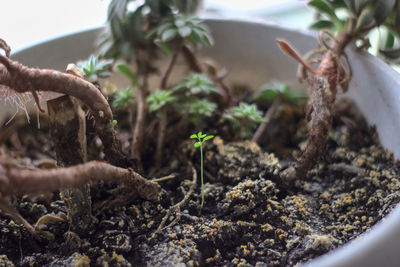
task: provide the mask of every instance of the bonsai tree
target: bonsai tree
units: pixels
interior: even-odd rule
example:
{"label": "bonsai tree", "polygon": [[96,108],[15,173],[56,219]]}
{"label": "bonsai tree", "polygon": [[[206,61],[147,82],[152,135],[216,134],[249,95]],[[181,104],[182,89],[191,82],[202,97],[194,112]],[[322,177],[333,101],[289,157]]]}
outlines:
{"label": "bonsai tree", "polygon": [[[300,56],[290,44],[283,40],[277,40],[278,44],[283,52],[292,57],[300,63],[299,72],[299,78],[309,84],[310,93],[306,115],[310,123],[310,131],[306,146],[294,163],[282,173],[281,177],[287,185],[292,184],[295,178],[304,177],[307,173],[318,161],[324,150],[331,127],[335,99],[339,89],[346,93],[351,76],[351,64],[348,60],[345,50],[349,45],[354,44],[361,50],[369,47],[369,41],[368,34],[373,30],[379,28],[386,28],[389,32],[387,41],[381,53],[385,55],[390,54],[394,57],[396,49],[394,39],[399,37],[400,29],[398,8],[400,3],[394,0],[384,1],[368,0],[370,1],[342,0],[329,1],[325,0],[312,0],[307,4],[317,10],[319,19],[311,27],[320,29],[319,34],[319,42],[320,48],[309,53],[304,57]],[[345,9],[345,14],[342,18],[337,15],[339,9]]]}

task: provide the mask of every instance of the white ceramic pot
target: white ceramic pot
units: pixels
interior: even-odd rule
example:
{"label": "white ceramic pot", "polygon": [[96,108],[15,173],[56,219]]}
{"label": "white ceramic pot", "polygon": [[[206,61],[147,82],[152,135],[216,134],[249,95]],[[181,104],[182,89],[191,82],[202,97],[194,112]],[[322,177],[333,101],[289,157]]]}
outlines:
{"label": "white ceramic pot", "polygon": [[[228,67],[230,71],[228,78],[231,82],[246,84],[255,89],[271,79],[296,83],[295,75],[297,66],[296,62],[281,53],[275,42],[276,38],[286,39],[302,53],[317,47],[317,42],[310,32],[301,32],[266,23],[262,21],[243,21],[224,19],[208,19],[207,22],[215,39],[215,46],[203,50],[203,54],[213,58],[222,65]],[[353,77],[348,96],[353,99],[370,124],[376,126],[383,146],[392,151],[398,159],[400,155],[400,139],[397,134],[400,133],[400,75],[380,60],[365,53],[360,53],[348,48],[348,54],[353,70]],[[383,221],[374,226],[372,230],[353,241],[331,252],[308,263],[307,266],[400,266],[400,207],[398,206]],[[100,30],[95,29],[52,40],[24,50],[14,55],[13,58],[26,65],[63,70],[68,63],[87,58],[94,48],[94,42]],[[7,112],[4,106],[0,106],[0,122]]]}

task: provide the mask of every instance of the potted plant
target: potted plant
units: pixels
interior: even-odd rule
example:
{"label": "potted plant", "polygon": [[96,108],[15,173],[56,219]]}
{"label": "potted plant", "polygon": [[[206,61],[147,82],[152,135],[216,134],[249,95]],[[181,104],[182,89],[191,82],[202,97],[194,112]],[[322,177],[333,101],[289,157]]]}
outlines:
{"label": "potted plant", "polygon": [[[295,181],[293,190],[281,182],[284,161],[279,162],[273,154],[262,152],[258,146],[249,142],[230,143],[221,139],[241,139],[275,116],[257,110],[255,103],[262,107],[285,106],[285,110],[295,110],[302,97],[293,93],[284,85],[269,85],[252,99],[240,86],[229,88],[234,84],[256,89],[269,80],[292,81],[296,65],[290,59],[283,57],[275,43],[275,38],[283,38],[304,53],[317,43],[311,35],[261,23],[212,19],[206,20],[215,39],[215,46],[204,49],[203,53],[229,69],[229,83],[224,81],[221,69],[209,62],[201,63],[192,43],[211,43],[206,29],[195,18],[167,16],[163,25],[152,25],[154,30],[145,36],[137,33],[138,39],[126,40],[124,34],[111,41],[111,55],[135,52],[139,68],[133,68],[125,63],[116,66],[134,90],[123,88],[109,95],[116,118],[108,112],[110,106],[97,88],[98,76],[103,75],[107,64],[91,57],[82,68],[90,82],[79,77],[84,75],[74,67],[69,68],[70,75],[52,71],[38,71],[37,85],[29,78],[35,88],[57,90],[75,97],[53,99],[48,103],[51,136],[55,140],[54,147],[58,164],[71,167],[58,168],[51,171],[24,169],[3,153],[1,175],[1,209],[16,220],[25,224],[26,228],[11,223],[2,225],[5,241],[19,238],[34,246],[45,243],[50,253],[43,256],[38,249],[21,246],[29,251],[19,264],[35,261],[39,264],[56,263],[71,264],[157,264],[174,265],[180,262],[207,265],[229,264],[236,265],[257,264],[284,265],[309,260],[308,255],[318,255],[339,245],[333,226],[339,231],[340,224],[347,222],[348,227],[338,234],[352,238],[361,230],[356,225],[370,220],[368,210],[360,206],[356,215],[349,202],[362,201],[368,209],[380,202],[380,197],[394,205],[397,194],[378,191],[390,181],[376,176],[379,171],[395,172],[394,167],[384,164],[374,168],[365,157],[367,153],[384,154],[378,145],[368,145],[355,156],[353,151],[339,146],[351,127],[342,123],[333,134],[328,145],[333,153],[302,180]],[[399,76],[378,59],[349,47],[347,52],[353,73],[350,95],[369,122],[375,124],[383,145],[397,154],[399,149],[393,144],[398,120],[390,106],[397,106],[392,88]],[[316,265],[346,266],[382,260],[392,250],[375,248],[383,242],[391,246],[396,240],[396,229],[379,225],[358,244],[342,248],[334,254],[310,263]],[[64,204],[46,204],[42,197],[36,204],[25,198],[18,200],[18,211],[7,201],[9,196],[52,191],[73,185],[74,189],[61,191]],[[158,69],[154,58],[152,37],[166,51],[172,51],[154,87],[161,90],[140,92],[144,88],[146,77]],[[119,15],[110,24],[125,31],[135,30],[125,20],[145,25],[142,15],[159,13],[118,13],[120,1],[113,1],[109,12]],[[198,74],[178,75],[178,84],[168,80],[171,67],[181,65],[184,60],[176,56],[180,52]],[[19,77],[29,77],[29,70],[2,56],[2,71],[12,72],[14,65]],[[33,62],[29,63],[29,50],[14,56],[25,64],[36,65],[38,51],[54,44],[49,42],[31,54]],[[142,107],[148,105],[146,113],[149,128],[139,141],[136,125],[141,122]],[[3,89],[27,90],[23,79],[3,82]],[[15,245],[10,241],[10,247],[4,247],[2,261],[17,257],[11,251]],[[312,206],[317,206],[322,219],[310,220],[308,210]],[[205,179],[204,191],[195,185],[200,166]],[[201,149],[201,157],[188,137],[195,132]],[[87,55],[74,52],[62,65]],[[337,183],[344,183],[344,191],[332,193],[327,186],[340,187]],[[54,84],[42,84],[49,75],[61,78]],[[116,129],[129,132],[130,126],[134,133],[125,138],[116,134]],[[122,186],[108,187],[97,182],[111,180]],[[93,38],[85,44],[90,47],[98,30],[82,34]],[[388,210],[377,210],[371,225]],[[338,224],[321,227],[320,222],[329,219]],[[39,219],[35,227],[20,217],[21,213],[31,221]],[[144,179],[142,176],[169,176],[151,181]],[[396,224],[396,209],[386,224]],[[281,42],[285,51],[293,55],[293,48]],[[207,138],[202,131],[217,136],[203,144]],[[363,192],[361,185],[366,180],[365,190],[376,189],[377,192]],[[357,165],[335,163],[338,158]],[[225,46],[227,37],[232,41],[228,52]],[[113,88],[102,83],[102,93]],[[328,172],[326,185],[319,176]],[[93,115],[87,121],[82,109]],[[368,257],[372,249],[381,256]],[[95,183],[90,193],[86,182]],[[168,14],[170,6],[164,3],[163,10]],[[312,197],[318,197],[324,203],[313,202]],[[391,116],[392,120],[382,120],[381,115]],[[139,154],[136,146],[146,144]],[[67,47],[63,50],[66,56],[72,49]],[[85,163],[87,158],[102,159]],[[133,43],[134,49],[122,50]],[[271,69],[270,62],[280,62]],[[345,213],[332,219],[338,211]],[[179,139],[179,135],[188,133],[187,137]],[[65,38],[80,38],[81,34]],[[70,159],[81,161],[79,166]],[[66,86],[58,87],[66,79]],[[80,90],[71,89],[71,83]],[[82,107],[76,98],[86,104]],[[272,78],[265,78],[268,71]],[[341,150],[349,153],[341,156]],[[8,50],[4,41],[2,48]],[[311,1],[318,4],[326,1]],[[177,174],[169,175],[172,169]]]}

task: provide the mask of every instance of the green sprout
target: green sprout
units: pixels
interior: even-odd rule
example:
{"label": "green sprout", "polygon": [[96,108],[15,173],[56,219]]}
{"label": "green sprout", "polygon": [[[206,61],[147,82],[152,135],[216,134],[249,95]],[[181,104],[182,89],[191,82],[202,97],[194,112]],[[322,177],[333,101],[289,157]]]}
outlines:
{"label": "green sprout", "polygon": [[208,135],[201,133],[203,132],[198,132],[197,134],[193,134],[189,137],[192,139],[197,139],[198,141],[194,143],[194,147],[197,148],[199,147],[200,149],[201,161],[201,200],[201,207],[203,207],[204,203],[204,187],[203,168],[203,143],[208,140],[214,138],[214,136],[212,135],[206,136]]}
{"label": "green sprout", "polygon": [[126,88],[122,89],[121,89],[114,94],[114,100],[112,104],[113,107],[117,109],[126,109],[131,102],[134,97],[132,91],[133,90],[129,87]]}
{"label": "green sprout", "polygon": [[101,59],[100,61],[97,57],[93,56],[90,56],[86,61],[82,61],[77,64],[78,66],[89,80],[89,81],[94,82],[98,80],[100,78],[106,78],[110,76],[110,72],[112,64],[112,60],[107,60]]}
{"label": "green sprout", "polygon": [[238,106],[231,109],[228,113],[224,114],[225,118],[233,123],[234,128],[239,129],[239,137],[245,139],[251,135],[257,124],[264,122],[263,114],[257,107],[255,104],[249,104],[242,102]]}
{"label": "green sprout", "polygon": [[158,90],[153,93],[147,98],[147,102],[150,104],[149,109],[152,112],[158,111],[160,110],[169,104],[175,102],[176,98],[172,95],[172,91],[171,91]]}
{"label": "green sprout", "polygon": [[195,95],[200,94],[207,95],[213,93],[218,93],[218,91],[215,87],[215,86],[205,74],[191,73],[189,76],[184,78],[174,87],[174,91],[179,92],[181,92],[188,96],[191,95]]}

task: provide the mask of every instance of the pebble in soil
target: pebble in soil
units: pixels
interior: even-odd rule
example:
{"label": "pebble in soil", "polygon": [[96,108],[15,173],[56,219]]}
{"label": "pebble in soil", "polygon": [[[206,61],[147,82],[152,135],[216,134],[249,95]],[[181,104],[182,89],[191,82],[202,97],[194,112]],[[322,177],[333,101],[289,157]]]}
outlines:
{"label": "pebble in soil", "polygon": [[[6,217],[0,217],[0,266],[86,266],[91,265],[108,266],[292,266],[316,257],[353,239],[364,232],[391,211],[400,198],[399,164],[393,160],[392,154],[382,149],[373,130],[364,127],[355,128],[348,124],[337,123],[327,147],[327,154],[318,166],[314,168],[304,180],[299,180],[291,191],[283,190],[277,183],[280,171],[289,158],[278,159],[274,154],[265,152],[255,144],[248,141],[224,144],[223,140],[217,137],[205,145],[205,183],[206,200],[204,208],[200,207],[200,186],[182,209],[179,223],[163,230],[151,240],[150,236],[154,233],[169,206],[180,201],[189,190],[192,177],[190,170],[182,161],[182,156],[190,158],[196,165],[199,161],[199,153],[188,141],[175,150],[180,152],[170,157],[173,171],[177,173],[177,178],[163,183],[164,190],[161,202],[157,203],[135,199],[123,205],[106,206],[116,197],[112,188],[101,186],[93,191],[93,211],[97,219],[92,230],[85,235],[80,236],[68,235],[68,224],[64,222],[50,222],[44,230],[52,233],[52,239],[35,240],[25,229]],[[17,206],[23,216],[32,222],[44,214],[65,211],[55,195],[52,199],[40,199],[35,202],[25,197],[18,199]],[[297,131],[296,139],[305,131],[301,126]],[[167,219],[167,224],[175,219],[175,212]],[[296,155],[300,149],[295,149],[292,154]]]}

